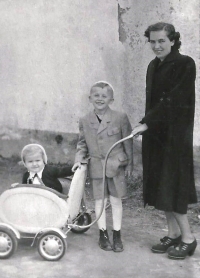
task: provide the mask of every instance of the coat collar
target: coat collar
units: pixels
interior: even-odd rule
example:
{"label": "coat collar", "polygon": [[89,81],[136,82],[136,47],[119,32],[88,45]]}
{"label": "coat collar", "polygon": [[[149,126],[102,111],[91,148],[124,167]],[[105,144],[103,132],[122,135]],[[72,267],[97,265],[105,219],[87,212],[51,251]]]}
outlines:
{"label": "coat collar", "polygon": [[163,61],[161,62],[159,58],[156,57],[154,60],[154,65],[157,66],[158,64],[158,68],[165,64],[178,59],[180,56],[180,54],[178,50],[173,50],[175,51],[171,51]]}
{"label": "coat collar", "polygon": [[108,108],[105,113],[103,117],[102,121],[100,124],[99,122],[94,111],[90,112],[89,116],[90,118],[90,123],[93,128],[97,129],[97,134],[101,132],[105,129],[106,129],[108,124],[111,121],[112,111],[108,106]]}
{"label": "coat collar", "polygon": [[[37,174],[39,177],[40,178],[42,178],[42,174],[44,170],[44,168],[39,172]],[[32,179],[35,175],[36,173],[30,172],[29,175],[30,178]]]}
{"label": "coat collar", "polygon": [[92,111],[89,113],[89,119],[91,124],[94,125],[95,123],[95,125],[99,123],[95,113],[96,112]]}

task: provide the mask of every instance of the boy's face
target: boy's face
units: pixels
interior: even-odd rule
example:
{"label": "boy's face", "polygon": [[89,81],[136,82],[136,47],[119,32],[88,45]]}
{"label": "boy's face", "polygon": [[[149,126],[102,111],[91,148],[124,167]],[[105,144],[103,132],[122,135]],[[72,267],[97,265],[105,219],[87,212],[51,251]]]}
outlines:
{"label": "boy's face", "polygon": [[93,87],[92,89],[89,97],[90,103],[92,103],[94,107],[96,112],[100,114],[103,114],[107,109],[110,104],[114,101],[112,92],[109,89],[108,91],[108,87],[104,87],[103,89],[99,87]]}
{"label": "boy's face", "polygon": [[25,158],[25,165],[29,172],[37,173],[41,171],[44,167],[45,165],[41,154],[39,153],[37,153],[33,155],[27,155]]}

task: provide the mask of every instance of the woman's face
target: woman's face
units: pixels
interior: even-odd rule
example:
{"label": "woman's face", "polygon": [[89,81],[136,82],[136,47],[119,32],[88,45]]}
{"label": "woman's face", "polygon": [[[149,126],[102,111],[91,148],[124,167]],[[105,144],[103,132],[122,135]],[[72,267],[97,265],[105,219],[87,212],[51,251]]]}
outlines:
{"label": "woman's face", "polygon": [[162,30],[160,31],[151,31],[150,34],[150,44],[153,51],[158,58],[162,61],[164,60],[167,55],[171,52],[171,48],[174,44],[174,41],[170,41],[167,35],[166,31]]}

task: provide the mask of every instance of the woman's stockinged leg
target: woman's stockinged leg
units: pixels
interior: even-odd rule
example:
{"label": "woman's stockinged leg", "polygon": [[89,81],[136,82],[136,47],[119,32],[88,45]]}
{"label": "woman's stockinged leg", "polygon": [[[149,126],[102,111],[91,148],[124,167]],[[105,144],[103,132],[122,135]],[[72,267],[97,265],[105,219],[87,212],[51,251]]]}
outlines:
{"label": "woman's stockinged leg", "polygon": [[181,214],[173,212],[165,212],[166,217],[168,226],[168,235],[163,238],[162,238],[160,243],[153,246],[152,246],[151,250],[155,253],[164,253],[168,251],[169,247],[175,247],[179,246],[179,249],[174,248],[169,251],[168,256],[171,259],[183,259],[188,255],[192,255],[194,252],[196,248],[197,244],[196,240],[192,234],[191,231],[187,216],[187,214]]}
{"label": "woman's stockinged leg", "polygon": [[178,237],[178,235],[179,237],[181,232],[179,226],[175,217],[173,213],[174,212],[165,212],[166,217],[167,221],[168,229],[168,237],[173,238],[173,239]]}
{"label": "woman's stockinged leg", "polygon": [[189,256],[193,255],[197,246],[197,242],[193,235],[192,235],[190,227],[187,216],[187,214],[181,214],[173,212],[175,218],[180,228],[181,234],[181,241],[177,248],[172,248],[174,249],[169,250],[168,254],[168,258],[176,260],[179,259],[185,259],[189,254]]}
{"label": "woman's stockinged leg", "polygon": [[180,229],[176,219],[173,213],[174,212],[165,212],[166,217],[167,221],[168,229],[168,235],[161,239],[160,241],[161,242],[157,244],[152,246],[151,250],[155,253],[159,253],[161,254],[167,252],[167,251],[169,248],[170,247],[179,245],[181,241]]}
{"label": "woman's stockinged leg", "polygon": [[190,226],[188,220],[187,214],[181,214],[173,212],[174,216],[175,217],[178,224],[180,228],[182,239],[182,241],[189,244],[193,242],[194,241],[194,237],[191,231]]}

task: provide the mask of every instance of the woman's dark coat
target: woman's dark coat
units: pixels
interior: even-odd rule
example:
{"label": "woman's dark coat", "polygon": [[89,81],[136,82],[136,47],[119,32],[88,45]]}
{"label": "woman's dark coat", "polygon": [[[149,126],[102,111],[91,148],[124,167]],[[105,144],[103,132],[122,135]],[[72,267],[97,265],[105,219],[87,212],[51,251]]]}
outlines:
{"label": "woman's dark coat", "polygon": [[195,64],[192,58],[182,55],[177,51],[172,51],[162,63],[157,57],[151,61],[148,67],[146,79],[146,111],[145,116],[141,122],[147,124],[148,130],[143,133],[143,171],[144,193],[144,203],[164,211],[172,211],[184,214],[187,213],[187,204],[197,202],[194,180],[193,163],[193,132],[194,118],[195,96],[195,83],[196,71]]}

